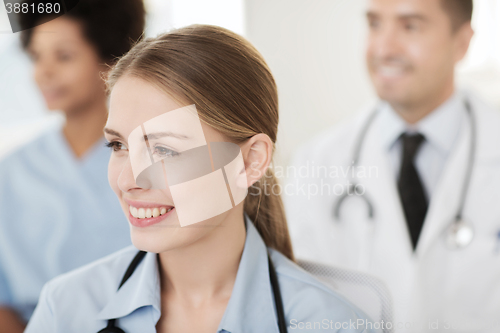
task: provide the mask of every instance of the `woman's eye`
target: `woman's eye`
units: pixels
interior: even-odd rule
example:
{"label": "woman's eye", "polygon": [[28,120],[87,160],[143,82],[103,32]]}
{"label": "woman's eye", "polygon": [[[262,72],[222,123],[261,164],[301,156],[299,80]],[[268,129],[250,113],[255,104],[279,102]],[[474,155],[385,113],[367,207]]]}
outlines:
{"label": "woman's eye", "polygon": [[153,153],[160,157],[171,157],[179,155],[179,153],[172,150],[168,148],[161,146],[154,146],[154,148]]}
{"label": "woman's eye", "polygon": [[116,141],[106,142],[106,146],[116,152],[122,150],[127,150],[127,148],[121,143]]}

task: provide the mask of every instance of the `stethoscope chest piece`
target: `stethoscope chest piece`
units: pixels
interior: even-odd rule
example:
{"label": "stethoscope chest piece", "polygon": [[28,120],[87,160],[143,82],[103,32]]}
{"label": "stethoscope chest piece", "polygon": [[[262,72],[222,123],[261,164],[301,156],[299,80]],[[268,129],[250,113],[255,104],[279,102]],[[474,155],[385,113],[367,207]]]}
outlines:
{"label": "stethoscope chest piece", "polygon": [[474,237],[474,230],[472,224],[462,219],[458,219],[448,227],[446,234],[446,244],[449,249],[462,249],[468,246],[472,241]]}

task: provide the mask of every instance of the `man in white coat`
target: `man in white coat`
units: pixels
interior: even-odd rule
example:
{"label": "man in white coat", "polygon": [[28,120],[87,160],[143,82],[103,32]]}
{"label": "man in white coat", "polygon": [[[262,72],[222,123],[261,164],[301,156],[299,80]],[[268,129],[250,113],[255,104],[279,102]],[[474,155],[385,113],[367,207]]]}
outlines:
{"label": "man in white coat", "polygon": [[[393,327],[399,332],[447,331],[454,332],[500,332],[500,114],[469,93],[456,90],[454,82],[454,66],[466,54],[473,32],[471,26],[472,0],[370,0],[367,12],[369,30],[366,57],[369,72],[380,101],[354,119],[325,133],[302,147],[288,171],[289,182],[285,190],[285,202],[296,256],[345,268],[358,269],[381,278],[391,290],[394,307]],[[354,161],[357,143],[361,140],[358,161]]]}

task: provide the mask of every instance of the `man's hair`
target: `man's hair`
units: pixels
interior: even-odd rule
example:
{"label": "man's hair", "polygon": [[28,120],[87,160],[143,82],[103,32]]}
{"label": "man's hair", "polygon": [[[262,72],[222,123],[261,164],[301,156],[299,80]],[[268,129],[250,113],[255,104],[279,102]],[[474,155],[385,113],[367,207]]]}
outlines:
{"label": "man's hair", "polygon": [[[130,49],[138,40],[142,38],[145,22],[145,12],[144,5],[142,0],[80,0],[76,6],[63,15],[63,17],[74,20],[82,24],[83,34],[86,38],[96,49],[99,55],[104,62],[111,64],[119,57],[127,53]],[[37,24],[43,23],[49,21],[55,17],[54,14],[40,14],[35,11],[35,13],[28,13],[20,15],[20,25],[23,30],[21,34],[21,41],[24,48],[28,50],[33,34],[33,27]],[[25,0],[22,2],[30,4],[37,0]]]}
{"label": "man's hair", "polygon": [[464,24],[471,21],[473,9],[473,0],[440,0],[442,8],[444,9],[449,16],[451,21],[453,31],[457,30]]}

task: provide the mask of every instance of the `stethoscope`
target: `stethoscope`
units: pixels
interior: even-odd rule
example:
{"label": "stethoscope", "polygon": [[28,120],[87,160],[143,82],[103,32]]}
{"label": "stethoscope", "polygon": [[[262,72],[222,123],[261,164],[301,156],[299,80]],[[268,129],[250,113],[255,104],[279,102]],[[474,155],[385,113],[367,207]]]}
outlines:
{"label": "stethoscope", "polygon": [[[285,319],[283,305],[278,281],[276,271],[268,253],[268,262],[270,279],[273,292],[274,296],[275,305],[277,313],[277,317],[279,330],[280,333],[287,333],[287,329]],[[134,272],[136,268],[145,256],[147,252],[143,251],[139,251],[133,259],[129,265],[124,275],[118,288],[118,290],[121,288]],[[97,333],[125,333],[122,329],[116,326],[117,319],[110,319],[107,326],[103,329]]]}
{"label": "stethoscope", "polygon": [[[474,237],[474,229],[472,224],[463,218],[463,212],[470,183],[475,159],[477,134],[477,127],[474,114],[469,101],[465,98],[464,103],[469,119],[471,135],[469,151],[468,162],[460,196],[459,205],[453,221],[446,230],[445,235],[445,242],[448,248],[452,250],[465,248],[471,243]],[[333,215],[336,221],[340,221],[340,210],[346,199],[355,196],[362,199],[365,203],[368,210],[368,218],[373,221],[375,217],[375,210],[371,199],[364,193],[358,193],[357,188],[360,182],[354,179],[356,172],[349,173],[350,181],[349,189],[342,194],[334,204],[333,211]],[[353,152],[352,168],[356,168],[359,164],[361,151],[366,138],[367,133],[379,111],[377,107],[369,116],[363,125],[360,133],[356,141]]]}

